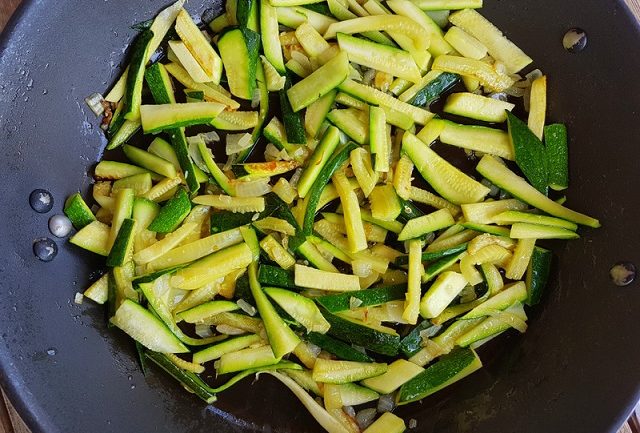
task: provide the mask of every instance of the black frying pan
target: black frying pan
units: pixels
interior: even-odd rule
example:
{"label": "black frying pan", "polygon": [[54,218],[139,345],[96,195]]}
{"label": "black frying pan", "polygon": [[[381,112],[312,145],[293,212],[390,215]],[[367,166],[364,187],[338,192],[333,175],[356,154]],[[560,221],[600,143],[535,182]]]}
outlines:
{"label": "black frying pan", "polygon": [[[106,330],[103,311],[89,302],[77,307],[70,299],[86,286],[98,261],[60,240],[58,257],[51,263],[39,262],[32,254],[32,240],[47,235],[47,218],[60,212],[64,198],[79,187],[86,193],[91,181],[85,174],[100,156],[105,142],[97,120],[84,105],[84,96],[107,89],[122,68],[123,49],[135,33],[129,26],[153,16],[167,1],[86,0],[26,1],[7,28],[0,43],[0,222],[0,382],[34,432],[320,432],[319,427],[287,390],[267,376],[252,385],[250,380],[220,396],[219,402],[207,407],[155,369],[146,379],[140,373],[130,344],[119,333]],[[532,312],[528,333],[501,338],[481,353],[486,367],[458,384],[423,401],[397,410],[401,417],[418,419],[418,432],[614,433],[640,396],[640,348],[638,341],[639,283],[620,289],[609,281],[608,268],[619,259],[640,263],[640,213],[639,110],[640,32],[634,19],[622,1],[486,0],[483,12],[527,52],[550,78],[550,120],[567,122],[571,138],[571,185],[568,205],[600,218],[605,228],[588,231],[581,240],[556,245],[555,273],[543,304]],[[560,43],[565,30],[578,25],[589,33],[589,45],[581,54],[568,54]],[[54,211],[47,215],[35,214],[28,205],[29,192],[43,186],[55,195]],[[212,4],[198,0],[188,3],[190,12],[201,11]]]}

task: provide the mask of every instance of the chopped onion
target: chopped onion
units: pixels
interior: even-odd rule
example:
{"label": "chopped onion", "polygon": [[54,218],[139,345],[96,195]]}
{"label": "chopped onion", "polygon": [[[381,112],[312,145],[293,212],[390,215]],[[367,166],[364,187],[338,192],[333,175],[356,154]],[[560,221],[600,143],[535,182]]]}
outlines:
{"label": "chopped onion", "polygon": [[418,423],[418,422],[415,418],[411,418],[408,423],[408,427],[409,429],[413,429],[417,427]]}
{"label": "chopped onion", "polygon": [[506,89],[505,89],[504,93],[511,96],[516,97],[523,97],[525,94],[525,89],[518,87],[514,85]]}
{"label": "chopped onion", "polygon": [[500,311],[495,314],[490,314],[497,319],[519,331],[520,333],[524,333],[527,330],[528,326],[525,321],[521,319],[518,315],[507,311]]}
{"label": "chopped onion", "polygon": [[270,178],[267,177],[249,181],[237,181],[233,182],[233,186],[236,197],[259,197],[264,195],[270,192],[272,188],[269,182]]}
{"label": "chopped onion", "polygon": [[302,175],[302,168],[299,168],[295,170],[294,173],[289,181],[290,185],[294,188],[297,188],[298,183]]}
{"label": "chopped onion", "polygon": [[434,325],[426,329],[421,330],[419,334],[422,340],[426,340],[434,336],[442,329],[442,325]]}
{"label": "chopped onion", "polygon": [[372,271],[372,267],[371,262],[364,260],[359,259],[355,259],[351,263],[353,274],[359,277],[364,278],[370,275]]}
{"label": "chopped onion", "polygon": [[78,292],[75,295],[74,299],[74,303],[79,305],[83,303],[84,297],[84,296],[82,293]]}
{"label": "chopped onion", "polygon": [[506,66],[501,62],[496,61],[494,64],[494,69],[500,74],[506,74],[507,72]]}
{"label": "chopped onion", "polygon": [[356,414],[355,418],[357,423],[361,430],[364,430],[372,424],[377,412],[375,408],[368,408],[360,411]]}
{"label": "chopped onion", "polygon": [[316,358],[318,357],[322,349],[318,346],[312,343],[307,342],[307,347],[310,353]]}
{"label": "chopped onion", "polygon": [[502,92],[496,92],[489,94],[489,96],[490,98],[505,102],[507,101],[508,97],[506,93]]}
{"label": "chopped onion", "polygon": [[283,149],[279,149],[274,145],[272,143],[268,143],[265,149],[264,155],[267,162],[274,161],[288,161],[292,160],[291,156]]}
{"label": "chopped onion", "polygon": [[104,97],[99,93],[94,93],[85,98],[85,102],[87,105],[96,116],[103,114],[105,110],[103,105]]}
{"label": "chopped onion", "polygon": [[230,170],[232,165],[237,161],[238,157],[238,153],[233,154],[228,156],[227,160],[223,166],[222,170],[225,171],[225,172]]}
{"label": "chopped onion", "polygon": [[246,333],[244,330],[227,325],[223,324],[216,326],[216,328],[217,332],[221,334],[232,335],[238,335]]}
{"label": "chopped onion", "polygon": [[425,236],[425,240],[424,238],[425,243],[432,243],[435,238],[435,232],[430,232]]}
{"label": "chopped onion", "polygon": [[208,131],[210,132],[203,133],[199,133],[198,136],[202,138],[205,142],[208,145],[218,141],[220,141],[220,137],[216,131]]}
{"label": "chopped onion", "polygon": [[291,155],[293,159],[300,160],[306,159],[307,147],[305,146],[300,146],[294,151],[292,155]]}
{"label": "chopped onion", "polygon": [[[199,143],[204,142],[203,138],[199,135],[191,137],[187,137],[188,149],[189,156],[190,156],[196,166],[206,173],[210,173],[209,169],[206,166],[199,149]],[[213,159],[213,156],[210,149],[208,150]]]}
{"label": "chopped onion", "polygon": [[256,85],[256,87],[253,92],[251,102],[251,107],[253,108],[257,108],[260,104],[260,90]]}
{"label": "chopped onion", "polygon": [[481,184],[489,188],[490,190],[489,195],[493,197],[495,197],[499,194],[500,190],[497,186],[493,184],[488,180],[484,178],[481,180]]}
{"label": "chopped onion", "polygon": [[352,418],[355,418],[356,414],[355,409],[351,406],[345,406],[344,405],[343,410],[345,413],[347,415]]}
{"label": "chopped onion", "polygon": [[254,223],[256,221],[260,218],[260,214],[259,213],[255,213],[252,217],[251,219]]}
{"label": "chopped onion", "polygon": [[201,30],[201,32],[204,37],[207,41],[209,43],[213,42],[211,37],[206,30]]}
{"label": "chopped onion", "polygon": [[256,308],[243,299],[240,299],[236,302],[238,306],[239,307],[250,316],[254,316],[257,312]]}
{"label": "chopped onion", "polygon": [[226,139],[226,146],[225,150],[227,155],[236,154],[252,146],[252,138],[251,134],[247,133],[241,133],[239,134],[227,134]]}
{"label": "chopped onion", "polygon": [[364,74],[362,80],[363,84],[369,85],[373,81],[375,77],[376,71],[375,69],[367,69]]}
{"label": "chopped onion", "polygon": [[334,255],[329,251],[323,248],[317,248],[318,252],[328,261],[330,262],[333,261],[334,257]]}
{"label": "chopped onion", "polygon": [[202,338],[206,338],[210,337],[214,335],[214,333],[210,325],[204,324],[196,324],[195,327],[195,334]]}
{"label": "chopped onion", "polygon": [[301,52],[296,50],[292,50],[291,53],[291,58],[301,64],[305,70],[309,71],[313,71],[313,69],[311,63],[309,59],[306,55]]}
{"label": "chopped onion", "polygon": [[385,395],[381,395],[378,401],[377,410],[379,413],[383,413],[392,411],[394,409],[395,405],[394,398],[393,394],[387,394]]}
{"label": "chopped onion", "polygon": [[354,296],[353,296],[349,298],[349,308],[350,310],[354,310],[363,304],[362,299],[357,298]]}

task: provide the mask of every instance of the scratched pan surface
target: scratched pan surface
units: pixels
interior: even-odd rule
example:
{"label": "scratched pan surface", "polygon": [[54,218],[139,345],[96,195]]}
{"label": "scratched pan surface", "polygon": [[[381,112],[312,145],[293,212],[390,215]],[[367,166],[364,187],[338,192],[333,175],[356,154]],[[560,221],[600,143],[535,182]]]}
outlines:
{"label": "scratched pan surface", "polygon": [[[319,432],[320,428],[292,396],[268,376],[255,383],[248,381],[221,395],[218,403],[207,407],[155,369],[146,379],[139,371],[129,342],[106,328],[102,310],[88,302],[78,307],[70,301],[75,292],[84,288],[97,261],[60,240],[58,257],[51,263],[37,262],[32,253],[31,240],[48,234],[46,223],[49,215],[60,210],[65,196],[79,187],[86,193],[91,181],[85,174],[98,159],[105,144],[96,119],[82,103],[85,95],[108,88],[122,66],[123,48],[136,32],[129,27],[154,15],[166,1],[27,0],[0,41],[0,255],[0,382],[34,432]],[[577,241],[557,245],[554,277],[544,303],[533,312],[527,334],[502,338],[481,354],[487,367],[449,389],[397,412],[406,419],[416,418],[419,432],[573,432],[596,433],[615,432],[640,396],[640,347],[637,342],[640,289],[636,283],[626,288],[615,288],[608,279],[609,265],[622,259],[640,264],[640,231],[633,226],[640,220],[640,165],[638,161],[640,89],[636,76],[640,66],[638,27],[621,1],[605,0],[595,2],[540,0],[487,0],[483,12],[523,48],[550,77],[550,120],[568,122],[571,139],[571,186],[568,205],[598,216],[605,226]],[[589,47],[579,55],[565,52],[560,42],[564,31],[575,25],[588,30]],[[54,211],[48,215],[35,214],[28,206],[29,191],[40,187],[48,188],[55,196]],[[189,11],[200,13],[212,4],[196,0],[189,3]]]}

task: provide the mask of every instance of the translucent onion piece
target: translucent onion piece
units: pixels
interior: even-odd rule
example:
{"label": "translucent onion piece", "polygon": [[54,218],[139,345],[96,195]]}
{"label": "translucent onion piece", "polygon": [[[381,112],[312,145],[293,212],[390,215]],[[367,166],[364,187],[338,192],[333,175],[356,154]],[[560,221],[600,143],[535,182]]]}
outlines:
{"label": "translucent onion piece", "polygon": [[270,184],[269,185],[270,178],[261,178],[256,180],[248,181],[237,181],[233,182],[233,185],[235,196],[240,197],[260,197],[270,192],[272,188]]}
{"label": "translucent onion piece", "polygon": [[252,146],[252,138],[251,134],[247,133],[242,133],[240,134],[228,134],[226,137],[226,145],[225,150],[227,155],[236,154]]}
{"label": "translucent onion piece", "polygon": [[99,93],[94,93],[85,98],[85,102],[87,105],[96,116],[98,116],[104,113],[104,108],[103,104],[102,104],[104,100],[103,96]]}
{"label": "translucent onion piece", "polygon": [[239,299],[236,303],[240,308],[250,316],[254,316],[257,312],[256,308],[243,299]]}

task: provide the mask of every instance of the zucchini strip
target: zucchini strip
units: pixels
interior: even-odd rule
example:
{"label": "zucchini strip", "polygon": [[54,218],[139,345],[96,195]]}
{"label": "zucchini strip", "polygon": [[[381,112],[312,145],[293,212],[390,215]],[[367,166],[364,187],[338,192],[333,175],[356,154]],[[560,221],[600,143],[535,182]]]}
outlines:
{"label": "zucchini strip", "polygon": [[397,15],[387,15],[383,16],[369,16],[356,18],[331,24],[326,31],[324,35],[325,39],[332,39],[336,37],[338,33],[350,34],[381,30],[386,31],[396,32],[404,35],[410,39],[412,44],[412,48],[416,51],[423,51],[429,48],[430,41],[423,28],[414,21],[409,18]]}
{"label": "zucchini strip", "polygon": [[596,219],[569,209],[564,207],[545,196],[530,185],[521,177],[517,175],[503,165],[494,157],[489,155],[485,155],[480,162],[477,167],[478,172],[488,179],[494,184],[505,190],[529,204],[553,216],[591,227],[596,228],[600,227],[600,222]]}

